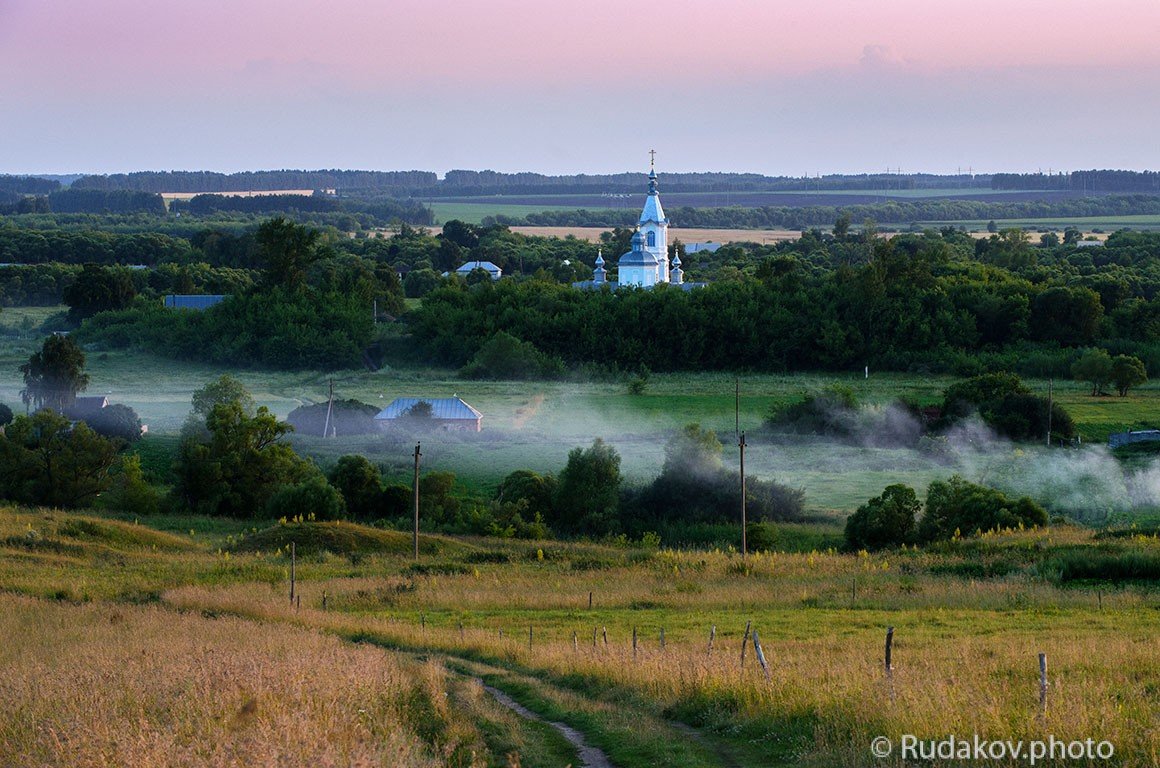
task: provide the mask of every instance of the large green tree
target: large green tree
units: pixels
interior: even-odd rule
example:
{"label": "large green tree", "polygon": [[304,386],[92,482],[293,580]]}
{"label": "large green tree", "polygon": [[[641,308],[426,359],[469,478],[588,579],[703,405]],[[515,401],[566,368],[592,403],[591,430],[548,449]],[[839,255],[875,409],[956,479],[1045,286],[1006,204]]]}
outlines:
{"label": "large green tree", "polygon": [[99,435],[82,422],[72,425],[68,419],[50,410],[41,410],[30,416],[17,417],[0,436],[0,494],[7,498],[24,503],[73,508],[88,505],[99,494],[111,486],[110,471],[117,457],[116,443]]}
{"label": "large green tree", "polygon": [[617,526],[616,517],[621,480],[620,466],[621,457],[614,448],[597,438],[588,449],[576,447],[569,453],[567,465],[560,474],[553,507],[554,517],[550,522],[553,528],[565,532],[599,536],[614,532]]}
{"label": "large green tree", "polygon": [[1111,380],[1120,396],[1126,396],[1129,388],[1144,384],[1148,379],[1146,369],[1143,362],[1138,357],[1121,354],[1112,359]]}
{"label": "large green tree", "polygon": [[78,393],[86,389],[90,379],[85,372],[85,356],[79,345],[69,336],[53,335],[45,339],[40,351],[34,353],[24,365],[20,366],[25,386],[21,393],[23,402],[36,408],[50,408],[59,412],[71,406],[74,402]]}
{"label": "large green tree", "polygon": [[1091,385],[1091,395],[1096,396],[1101,393],[1103,389],[1113,378],[1113,360],[1104,349],[1092,348],[1085,351],[1073,364],[1071,369],[1075,380],[1084,381]]}
{"label": "large green tree", "polygon": [[922,508],[914,490],[902,483],[889,486],[879,495],[858,508],[846,521],[845,534],[847,545],[851,550],[864,549],[869,550],[901,545],[913,539],[916,527],[916,517]]}
{"label": "large green tree", "polygon": [[299,290],[305,286],[308,267],[320,257],[319,246],[320,232],[280,217],[266,221],[259,226],[256,236],[259,252],[265,268],[265,276],[269,285],[285,287],[290,290]]}
{"label": "large green tree", "polygon": [[251,417],[238,401],[214,404],[206,419],[208,439],[192,435],[182,441],[175,467],[177,481],[174,491],[176,497],[188,507],[200,513],[246,518],[262,516],[269,500],[282,487],[298,483],[318,471],[312,464],[298,456],[282,438],[293,428],[280,421],[263,406]]}
{"label": "large green tree", "polygon": [[124,309],[131,304],[137,293],[130,272],[125,267],[108,267],[87,263],[73,283],[63,291],[63,301],[70,306],[68,317],[74,322],[79,322],[99,312]]}

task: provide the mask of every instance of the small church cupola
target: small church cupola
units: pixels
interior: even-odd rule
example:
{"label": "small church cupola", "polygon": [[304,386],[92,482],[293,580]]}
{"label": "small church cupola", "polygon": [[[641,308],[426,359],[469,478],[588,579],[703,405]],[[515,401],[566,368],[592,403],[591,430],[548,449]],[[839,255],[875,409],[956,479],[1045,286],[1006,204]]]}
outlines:
{"label": "small church cupola", "polygon": [[598,249],[598,255],[595,264],[593,282],[597,284],[602,284],[606,282],[607,274],[605,267],[605,261],[602,257],[602,249]]}
{"label": "small church cupola", "polygon": [[683,271],[681,268],[681,261],[678,254],[674,254],[674,258],[672,262],[672,268],[670,272],[670,282],[679,285],[683,283]]}

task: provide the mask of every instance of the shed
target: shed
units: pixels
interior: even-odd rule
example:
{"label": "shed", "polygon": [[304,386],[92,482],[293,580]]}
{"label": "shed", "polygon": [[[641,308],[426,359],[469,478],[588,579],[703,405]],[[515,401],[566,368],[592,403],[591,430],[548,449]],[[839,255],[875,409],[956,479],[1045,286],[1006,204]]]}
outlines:
{"label": "shed", "polygon": [[431,407],[431,426],[445,430],[481,432],[482,413],[458,397],[446,398],[424,398],[405,397],[397,398],[375,416],[375,420],[384,430],[400,424],[399,419],[406,419],[411,410],[417,403],[424,402]]}
{"label": "shed", "polygon": [[1136,430],[1120,433],[1114,433],[1109,436],[1109,447],[1114,448],[1139,442],[1145,442],[1160,441],[1160,430],[1152,429],[1147,430]]}
{"label": "shed", "polygon": [[490,276],[492,280],[498,280],[502,275],[502,269],[490,261],[469,261],[459,267],[455,270],[456,274],[465,277],[476,269],[481,269],[487,272]]}
{"label": "shed", "polygon": [[228,295],[166,295],[164,298],[164,306],[167,308],[190,309],[200,311],[207,309],[219,303],[228,297]]}

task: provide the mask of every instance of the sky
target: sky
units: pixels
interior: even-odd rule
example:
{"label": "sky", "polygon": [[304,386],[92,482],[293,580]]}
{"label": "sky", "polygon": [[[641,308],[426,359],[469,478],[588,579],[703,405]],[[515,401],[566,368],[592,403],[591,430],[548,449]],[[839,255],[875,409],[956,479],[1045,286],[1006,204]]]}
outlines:
{"label": "sky", "polygon": [[669,0],[630,4],[621,0],[325,0],[0,0],[0,173],[108,173],[148,170],[360,169],[445,171],[458,168],[551,173],[610,173],[647,168],[649,149],[657,149],[657,171],[744,171],[793,176],[833,173],[1054,171],[1087,168],[1160,169],[1160,0]]}

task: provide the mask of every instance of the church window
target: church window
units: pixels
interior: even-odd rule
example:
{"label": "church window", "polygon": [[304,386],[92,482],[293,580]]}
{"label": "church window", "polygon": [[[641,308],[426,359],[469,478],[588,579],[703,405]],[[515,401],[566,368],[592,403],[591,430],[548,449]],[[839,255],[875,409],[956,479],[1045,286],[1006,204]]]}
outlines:
{"label": "church window", "polygon": [[656,233],[653,231],[649,231],[647,234],[647,243],[648,247],[656,247]]}

